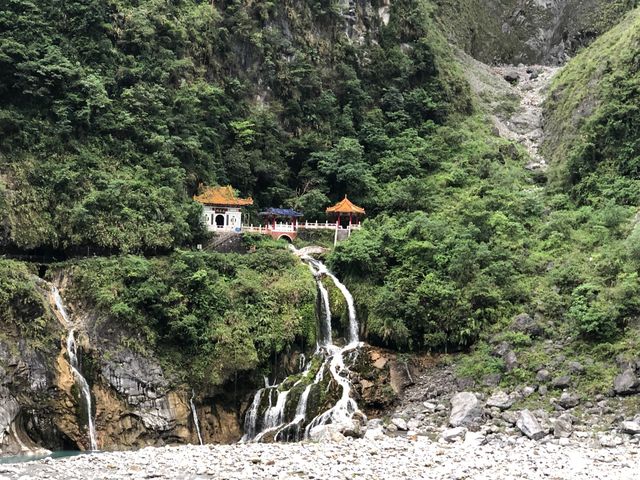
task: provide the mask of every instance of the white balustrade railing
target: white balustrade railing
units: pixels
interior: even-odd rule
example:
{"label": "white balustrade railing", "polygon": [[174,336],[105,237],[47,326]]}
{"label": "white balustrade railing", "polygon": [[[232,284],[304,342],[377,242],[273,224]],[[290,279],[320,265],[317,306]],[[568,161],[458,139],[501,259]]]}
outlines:
{"label": "white balustrade railing", "polygon": [[294,225],[287,223],[279,223],[262,226],[247,225],[243,225],[242,231],[268,234],[272,232],[294,232],[300,229],[319,230],[358,230],[362,228],[361,224],[354,224],[344,227],[332,222],[305,222]]}

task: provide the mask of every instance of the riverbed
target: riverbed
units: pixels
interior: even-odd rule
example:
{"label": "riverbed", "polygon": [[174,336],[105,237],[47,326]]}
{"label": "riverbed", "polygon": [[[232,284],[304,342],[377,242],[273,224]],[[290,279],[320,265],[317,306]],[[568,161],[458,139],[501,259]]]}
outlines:
{"label": "riverbed", "polygon": [[434,442],[425,437],[384,437],[374,439],[347,439],[342,442],[279,444],[261,444],[255,443],[228,445],[182,446],[147,448],[133,452],[98,453],[60,459],[46,459],[27,463],[0,465],[0,480],[26,480],[32,478],[69,480],[80,479],[280,479],[488,479],[607,479],[625,480],[637,479],[640,468],[640,456],[636,448],[628,445],[610,449],[592,445],[588,442],[560,444],[535,442],[522,437],[499,436],[489,441],[471,436],[465,441],[451,444]]}

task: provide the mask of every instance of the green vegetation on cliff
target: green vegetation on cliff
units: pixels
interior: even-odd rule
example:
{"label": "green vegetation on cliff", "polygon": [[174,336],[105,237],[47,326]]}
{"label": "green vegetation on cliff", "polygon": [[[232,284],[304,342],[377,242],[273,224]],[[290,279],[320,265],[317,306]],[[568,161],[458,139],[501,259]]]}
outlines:
{"label": "green vegetation on cliff", "polygon": [[124,343],[129,347],[142,352],[156,352],[168,369],[202,385],[219,385],[239,372],[252,370],[267,363],[273,354],[278,354],[297,340],[300,347],[305,348],[315,344],[316,327],[315,306],[315,285],[306,267],[284,249],[259,248],[255,253],[244,255],[178,251],[167,257],[148,259],[136,256],[90,259],[74,262],[65,270],[73,283],[72,298],[101,317],[97,324],[109,322],[107,326],[126,333]]}

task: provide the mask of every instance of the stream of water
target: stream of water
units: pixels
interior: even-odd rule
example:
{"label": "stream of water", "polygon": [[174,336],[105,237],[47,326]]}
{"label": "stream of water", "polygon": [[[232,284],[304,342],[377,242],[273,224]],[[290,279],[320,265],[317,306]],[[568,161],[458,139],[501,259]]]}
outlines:
{"label": "stream of water", "polygon": [[58,289],[53,285],[52,294],[56,308],[63,320],[68,330],[66,341],[66,347],[69,358],[69,362],[75,381],[79,388],[87,413],[90,446],[91,450],[98,450],[97,443],[95,425],[93,415],[91,393],[88,383],[81,372],[78,357],[74,326],[68,315]]}
{"label": "stream of water", "polygon": [[193,420],[200,446],[204,444],[203,439],[201,432],[198,414],[194,403],[195,393],[192,389],[192,395],[190,398],[190,404]]}
{"label": "stream of water", "polygon": [[[319,326],[319,339],[314,357],[322,359],[320,365],[312,381],[307,385],[298,398],[293,418],[287,421],[288,403],[291,391],[303,381],[307,381],[313,359],[301,370],[300,377],[288,390],[280,387],[288,382],[286,378],[281,384],[269,385],[267,381],[265,387],[257,391],[245,417],[245,432],[242,441],[261,441],[271,433],[276,441],[293,441],[308,437],[313,428],[330,423],[348,427],[353,425],[354,414],[361,413],[351,394],[352,387],[349,378],[349,371],[345,363],[345,356],[359,348],[358,324],[353,297],[345,285],[327,269],[323,263],[299,251],[292,247],[293,251],[308,265],[315,279],[320,299]],[[340,347],[333,343],[331,322],[332,316],[328,291],[322,281],[325,277],[330,279],[344,297],[347,305],[349,322],[346,346]],[[307,418],[309,401],[315,388],[323,381],[326,369],[330,372],[332,380],[340,387],[340,397],[334,405],[311,419]],[[268,405],[261,414],[260,410],[265,394],[268,395]]]}

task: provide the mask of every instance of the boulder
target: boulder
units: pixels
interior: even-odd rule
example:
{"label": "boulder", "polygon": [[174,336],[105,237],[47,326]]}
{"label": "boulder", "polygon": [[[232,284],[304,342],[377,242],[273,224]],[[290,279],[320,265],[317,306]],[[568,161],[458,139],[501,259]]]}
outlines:
{"label": "boulder", "polygon": [[572,435],[573,431],[573,423],[571,417],[567,415],[563,415],[555,420],[553,429],[554,437],[557,438],[568,438]]}
{"label": "boulder", "polygon": [[640,423],[636,421],[623,421],[620,426],[620,430],[622,433],[626,433],[631,435],[635,435],[640,434]]}
{"label": "boulder", "polygon": [[468,426],[476,422],[482,415],[482,406],[476,395],[470,392],[459,392],[451,398],[451,409],[449,423],[452,427]]}
{"label": "boulder", "polygon": [[454,428],[448,429],[441,433],[441,438],[445,441],[451,443],[455,442],[459,440],[464,440],[467,432],[467,428],[463,427],[458,427]]}
{"label": "boulder", "polygon": [[622,445],[625,441],[619,436],[611,434],[609,435],[605,434],[600,436],[598,440],[601,446],[608,448],[613,448]]}
{"label": "boulder", "polygon": [[513,70],[505,73],[503,77],[506,81],[513,85],[517,84],[520,79],[520,77],[517,71]]}
{"label": "boulder", "polygon": [[542,369],[537,372],[536,377],[536,381],[541,382],[547,382],[549,381],[551,377],[551,373],[547,370],[546,369]]}
{"label": "boulder", "polygon": [[535,417],[530,411],[525,409],[520,412],[519,417],[516,423],[517,428],[525,435],[529,438],[533,440],[539,440],[545,436],[546,434],[545,430],[543,429],[538,421]]}
{"label": "boulder", "polygon": [[572,373],[581,374],[585,372],[585,368],[580,362],[574,361],[569,363],[569,369]]}
{"label": "boulder", "polygon": [[563,389],[569,387],[571,383],[571,377],[567,375],[563,375],[565,376],[561,376],[554,379],[553,380],[551,384],[553,388],[559,389]]}
{"label": "boulder", "polygon": [[516,355],[514,351],[510,350],[504,354],[503,359],[507,371],[511,371],[517,367],[518,365],[518,360]]}
{"label": "boulder", "polygon": [[563,392],[559,400],[558,399],[558,404],[563,408],[568,409],[576,407],[580,403],[580,399],[577,395],[567,392]]}
{"label": "boulder", "polygon": [[396,426],[398,430],[402,431],[406,431],[408,430],[408,426],[406,421],[402,418],[398,417],[391,419],[392,424]]}
{"label": "boulder", "polygon": [[364,438],[370,440],[379,440],[383,438],[384,438],[384,432],[382,428],[380,427],[377,427],[373,428],[367,428],[367,429],[364,435]]}
{"label": "boulder", "polygon": [[525,313],[522,313],[514,317],[511,324],[511,329],[515,331],[521,332],[529,335],[532,337],[543,336],[544,331],[541,325],[533,318],[529,315]]}
{"label": "boulder", "polygon": [[331,424],[326,425],[320,425],[315,427],[310,430],[309,435],[309,440],[320,443],[337,443],[345,441],[345,436],[340,432],[340,428],[338,426]]}
{"label": "boulder", "polygon": [[617,394],[622,395],[635,393],[638,386],[638,379],[633,369],[629,368],[619,375],[614,379],[614,390]]}
{"label": "boulder", "polygon": [[498,391],[493,394],[487,401],[486,405],[489,407],[495,407],[501,410],[506,410],[510,408],[515,402],[515,401],[511,396],[506,393],[502,391]]}

